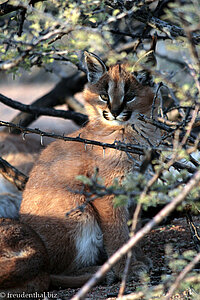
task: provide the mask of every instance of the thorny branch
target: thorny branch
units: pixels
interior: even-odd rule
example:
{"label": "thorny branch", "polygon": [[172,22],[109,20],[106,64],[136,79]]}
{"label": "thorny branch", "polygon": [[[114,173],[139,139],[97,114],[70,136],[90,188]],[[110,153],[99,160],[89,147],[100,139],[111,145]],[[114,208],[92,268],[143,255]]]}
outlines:
{"label": "thorny branch", "polygon": [[[88,203],[92,202],[97,199],[109,195],[115,196],[115,197],[123,195],[127,196],[130,199],[140,195],[140,191],[126,191],[121,187],[117,188],[112,186],[106,187],[106,186],[99,183],[97,178],[98,172],[98,168],[91,178],[88,178],[90,182],[91,183],[85,184],[83,184],[83,189],[81,190],[70,190],[70,192],[77,194],[84,195],[86,199],[84,203],[81,205],[77,206],[73,209],[67,212],[65,216],[69,216],[72,213],[78,210],[83,211],[87,205]],[[87,186],[87,191],[85,191],[86,186]],[[134,226],[133,229],[134,231]]]}
{"label": "thorny branch", "polygon": [[[115,142],[111,144],[107,143],[103,143],[98,141],[90,140],[81,138],[80,136],[75,138],[71,137],[67,137],[63,135],[61,135],[50,133],[45,132],[38,129],[27,128],[22,126],[11,123],[10,122],[0,121],[0,126],[5,126],[9,128],[14,128],[19,130],[22,132],[24,136],[27,134],[32,133],[40,135],[41,137],[45,137],[44,136],[62,140],[67,141],[80,142],[85,144],[86,145],[92,145],[99,146],[103,148],[110,148],[115,149],[121,151],[142,155],[144,154],[144,150],[148,148],[147,147],[138,145],[128,144],[123,143],[119,141],[115,141]],[[163,148],[154,148],[157,150],[163,151]]]}
{"label": "thorny branch", "polygon": [[[21,131],[24,137],[27,134],[32,133],[40,135],[42,140],[43,137],[50,137],[56,139],[60,139],[66,141],[80,142],[85,144],[86,145],[93,145],[101,147],[104,149],[107,148],[116,149],[116,150],[139,155],[144,155],[149,148],[149,147],[138,145],[140,144],[127,144],[120,141],[115,141],[115,142],[111,144],[107,143],[104,143],[97,141],[86,139],[81,138],[80,136],[75,138],[73,137],[69,137],[52,133],[48,133],[37,129],[28,128],[8,122],[2,121],[0,121],[0,126],[5,126],[9,128],[14,128]],[[182,169],[183,168],[188,169],[189,172],[194,173],[196,170],[196,168],[190,167],[183,163],[175,162],[175,164],[177,164],[178,168]],[[152,147],[152,150],[160,152],[163,151],[172,151],[172,149],[165,147]]]}
{"label": "thorny branch", "polygon": [[[62,135],[56,135],[58,134],[44,132],[38,129],[34,129],[28,128],[8,122],[0,121],[0,126],[7,126],[5,127],[21,131],[24,137],[27,134],[32,133],[37,134],[41,136],[41,144],[44,136],[62,140],[67,141],[80,142],[86,145],[93,145],[101,147],[104,149],[106,148],[110,148],[114,149],[128,153],[131,153],[139,155],[145,155],[149,149],[149,148],[143,146],[130,144],[126,144],[116,140],[113,144],[103,143],[94,140],[82,139],[80,136],[75,138],[70,137],[66,137]],[[166,158],[168,168],[173,165],[177,169],[187,169],[191,173],[195,173],[196,168],[181,162],[175,160],[175,156],[172,162],[170,159]],[[159,127],[160,126],[166,129],[171,131],[170,127],[162,124],[162,123],[155,120],[149,119],[141,114],[140,117],[141,119],[150,122]],[[196,121],[194,115],[190,124],[189,128],[185,137],[182,141],[182,147],[190,137],[190,132],[192,128],[192,124]],[[152,151],[157,152],[168,151],[172,151],[172,149],[164,147],[152,147]],[[161,173],[163,169],[161,167],[160,172],[154,175],[152,184],[157,180]],[[15,103],[11,100],[6,97],[6,102],[10,102]],[[54,111],[52,110],[42,109],[42,112],[47,111]],[[17,102],[17,106],[24,106]],[[37,109],[33,107],[33,111],[37,112]],[[197,108],[195,111],[197,115]],[[149,190],[147,188],[146,192]],[[57,111],[55,110],[55,114]],[[64,110],[64,114],[66,113]],[[22,184],[23,186],[23,179]],[[60,112],[63,113],[63,111]],[[1,94],[0,97],[1,99]]]}

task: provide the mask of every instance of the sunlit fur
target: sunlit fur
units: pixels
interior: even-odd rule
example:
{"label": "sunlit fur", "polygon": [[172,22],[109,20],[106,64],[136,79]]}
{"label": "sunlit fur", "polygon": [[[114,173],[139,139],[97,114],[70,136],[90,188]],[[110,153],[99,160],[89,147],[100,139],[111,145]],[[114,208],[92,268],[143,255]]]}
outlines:
{"label": "sunlit fur", "polygon": [[[74,142],[66,142],[58,140],[48,146],[41,154],[31,173],[24,192],[20,212],[20,220],[32,228],[40,238],[41,242],[36,238],[35,244],[41,250],[45,246],[49,260],[49,272],[52,285],[59,287],[79,287],[91,277],[91,268],[100,263],[105,255],[109,257],[129,239],[129,232],[127,224],[129,214],[127,205],[114,208],[112,194],[97,198],[91,203],[86,204],[86,197],[82,194],[82,190],[89,191],[77,178],[78,174],[91,177],[98,167],[98,175],[103,181],[106,186],[111,185],[116,177],[121,182],[128,172],[134,172],[133,159],[139,164],[141,158],[137,155],[128,155],[124,152],[107,148],[103,151],[101,147]],[[105,66],[99,58],[92,54],[86,54],[86,60],[89,82],[84,92],[87,110],[90,122],[84,127],[70,136],[94,140],[104,143],[112,143],[119,141],[149,145],[150,143],[155,145],[159,138],[159,131],[151,125],[143,124],[137,119],[138,113],[150,115],[153,98],[153,93],[150,88],[141,86],[133,75],[127,72],[122,65],[113,66],[107,71]],[[133,248],[129,276],[137,277],[141,271],[148,271],[150,264],[141,249]],[[18,262],[19,275],[23,279],[23,274],[33,273],[37,275],[44,271],[37,261],[33,262],[24,260],[22,264],[20,259],[14,255],[10,257],[10,261]],[[113,267],[113,276],[121,279],[127,257],[122,257]],[[109,94],[109,102],[102,101],[99,97],[105,93]],[[36,291],[44,290],[44,285],[37,287]],[[15,247],[15,241],[11,240],[10,247]],[[22,291],[29,291],[28,280],[27,285]],[[26,244],[26,237],[21,236],[22,242]],[[84,205],[84,209],[77,209],[79,205]],[[72,211],[66,218],[66,212]],[[14,282],[15,272],[11,281]],[[17,253],[23,253],[19,248]],[[30,263],[33,268],[30,273]],[[112,279],[110,275],[106,278]],[[45,289],[49,289],[47,284]]]}
{"label": "sunlit fur", "polygon": [[[91,121],[95,123],[95,127],[96,125],[117,126],[121,126],[130,125],[138,121],[136,115],[140,113],[144,114],[149,115],[153,99],[153,93],[150,87],[145,87],[140,84],[132,74],[123,69],[123,65],[116,65],[109,68],[108,72],[105,73],[99,81],[95,84],[88,83],[87,87],[84,92],[85,99],[87,99],[86,108]],[[110,99],[109,103],[100,99],[100,94],[108,94]],[[118,116],[114,117],[112,114],[112,111],[119,111]],[[131,112],[130,119],[126,120],[127,113]],[[106,112],[108,116],[108,120],[103,116],[103,112]]]}

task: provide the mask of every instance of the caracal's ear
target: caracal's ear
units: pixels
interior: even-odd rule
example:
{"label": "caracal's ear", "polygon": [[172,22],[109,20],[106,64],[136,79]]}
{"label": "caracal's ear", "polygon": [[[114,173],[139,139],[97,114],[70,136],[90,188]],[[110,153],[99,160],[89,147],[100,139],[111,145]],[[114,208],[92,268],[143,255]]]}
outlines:
{"label": "caracal's ear", "polygon": [[86,65],[87,71],[87,77],[89,82],[93,84],[97,82],[107,70],[105,65],[101,59],[96,55],[90,52],[84,51]]}
{"label": "caracal's ear", "polygon": [[134,71],[133,73],[138,81],[143,85],[148,85],[152,86],[154,84],[153,77],[151,73],[151,70],[155,69],[157,62],[155,54],[157,39],[157,35],[155,34],[152,38],[152,40],[151,45],[149,50],[142,53],[140,57],[133,67]]}

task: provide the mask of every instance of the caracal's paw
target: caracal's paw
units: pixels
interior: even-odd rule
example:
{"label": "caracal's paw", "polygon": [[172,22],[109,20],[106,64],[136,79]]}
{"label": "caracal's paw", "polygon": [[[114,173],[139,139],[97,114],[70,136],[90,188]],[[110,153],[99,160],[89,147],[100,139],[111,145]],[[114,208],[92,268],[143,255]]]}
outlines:
{"label": "caracal's paw", "polygon": [[152,265],[150,259],[145,258],[149,261],[148,262],[147,264],[140,261],[136,261],[131,263],[129,270],[128,276],[128,280],[130,280],[139,281],[145,274],[149,273],[150,269],[150,265]]}
{"label": "caracal's paw", "polygon": [[140,246],[136,246],[134,249],[134,253],[136,261],[142,262],[148,269],[148,272],[150,272],[153,267],[153,265],[151,259],[146,256],[143,251],[141,247]]}
{"label": "caracal's paw", "polygon": [[103,285],[104,284],[109,286],[110,285],[111,285],[117,281],[117,277],[114,272],[115,271],[111,270],[109,271],[108,271],[105,278],[104,279]]}

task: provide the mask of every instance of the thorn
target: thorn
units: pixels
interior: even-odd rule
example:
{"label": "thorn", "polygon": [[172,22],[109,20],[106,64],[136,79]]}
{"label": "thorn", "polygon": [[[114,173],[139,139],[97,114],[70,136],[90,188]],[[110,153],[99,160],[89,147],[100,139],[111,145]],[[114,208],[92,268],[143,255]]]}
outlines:
{"label": "thorn", "polygon": [[43,141],[43,136],[41,134],[40,139],[40,143],[43,147],[44,146]]}
{"label": "thorn", "polygon": [[105,148],[103,146],[103,158],[105,158]]}
{"label": "thorn", "polygon": [[26,135],[23,131],[22,136],[22,138],[25,142],[25,135]]}

